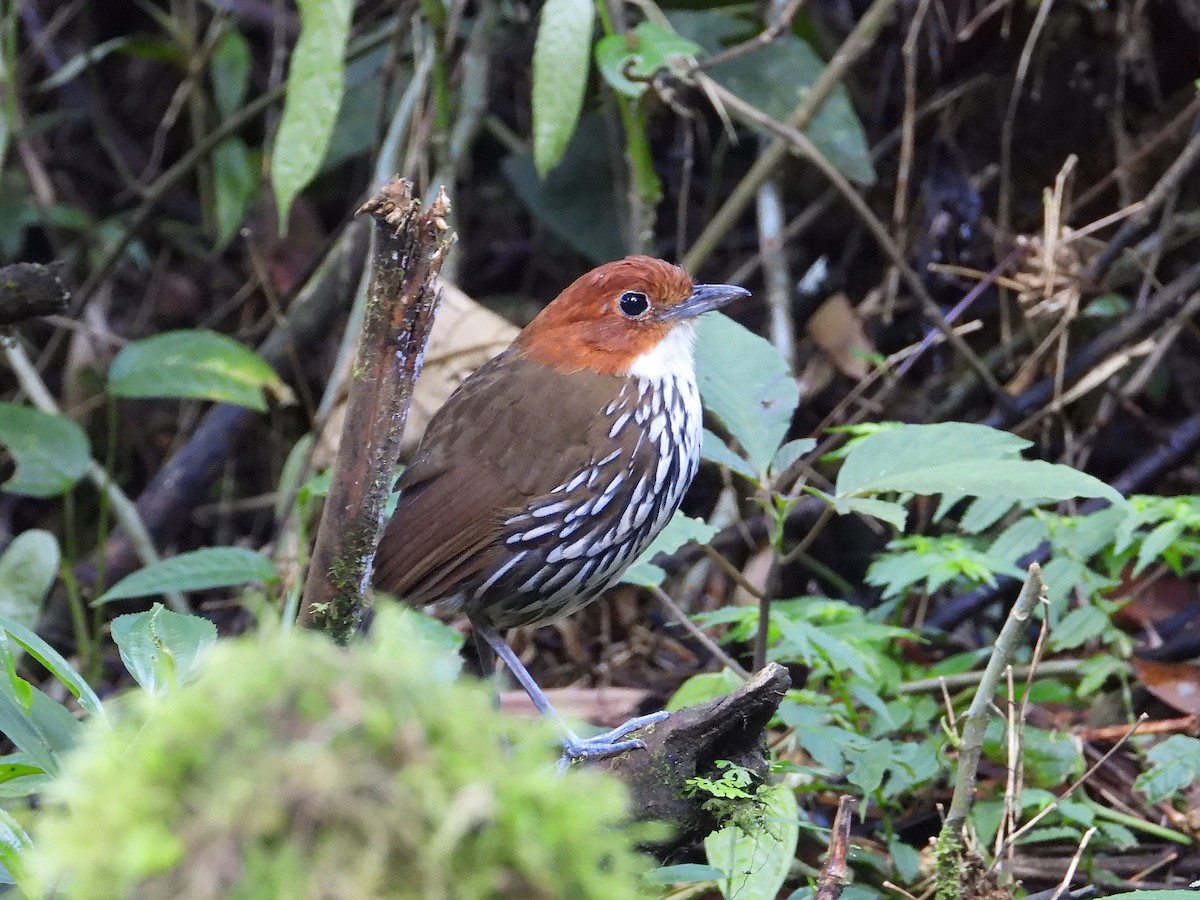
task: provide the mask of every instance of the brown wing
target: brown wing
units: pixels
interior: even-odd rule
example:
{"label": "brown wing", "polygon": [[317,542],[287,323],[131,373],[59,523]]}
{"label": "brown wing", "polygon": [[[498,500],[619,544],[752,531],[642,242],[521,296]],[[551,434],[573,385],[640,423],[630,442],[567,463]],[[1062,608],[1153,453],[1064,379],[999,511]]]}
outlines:
{"label": "brown wing", "polygon": [[596,444],[596,429],[606,427],[600,411],[615,395],[614,379],[608,376],[562,375],[556,370],[506,354],[482,367],[457,390],[431,421],[413,460],[398,482],[401,496],[376,553],[375,585],[419,604],[446,597],[478,580],[496,561],[501,523],[586,467]]}

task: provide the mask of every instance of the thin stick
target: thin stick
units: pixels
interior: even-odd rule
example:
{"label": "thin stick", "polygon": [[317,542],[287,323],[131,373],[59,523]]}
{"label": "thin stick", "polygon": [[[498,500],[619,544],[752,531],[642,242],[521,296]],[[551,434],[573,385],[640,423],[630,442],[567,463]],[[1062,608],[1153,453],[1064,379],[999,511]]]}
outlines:
{"label": "thin stick", "polygon": [[[160,557],[134,503],[96,460],[90,458],[86,471],[87,477],[106,498],[116,519],[142,562],[147,565],[160,561]],[[50,415],[61,415],[61,411],[37,370],[20,345],[11,340],[6,340],[3,345],[4,354],[19,383],[37,409]],[[186,599],[178,591],[164,594],[168,605],[174,612],[187,613],[191,611]]]}
{"label": "thin stick", "polygon": [[710,653],[727,668],[744,680],[749,678],[750,674],[714,640],[696,624],[686,612],[660,587],[655,586],[650,589],[652,594],[668,612],[677,621]]}
{"label": "thin stick", "polygon": [[838,900],[845,885],[849,880],[848,856],[849,840],[855,802],[853,798],[847,795],[839,797],[839,803],[832,830],[827,861],[821,872],[813,900]]}
{"label": "thin stick", "polygon": [[325,629],[340,642],[350,639],[361,621],[374,553],[382,528],[385,503],[390,494],[413,387],[422,365],[424,348],[440,296],[438,273],[454,238],[443,221],[449,205],[443,192],[426,210],[413,198],[411,182],[395,180],[359,209],[375,217],[377,239],[372,261],[372,281],[341,440],[306,582],[300,620],[303,625]]}
{"label": "thin stick", "polygon": [[1028,620],[1035,606],[1043,597],[1045,588],[1039,564],[1030,565],[1026,580],[998,636],[992,653],[963,725],[961,748],[959,754],[954,792],[938,841],[940,846],[946,837],[961,845],[963,832],[974,794],[976,775],[982,752],[984,736],[989,717],[988,712],[1001,677],[1016,651],[1021,640]]}
{"label": "thin stick", "polygon": [[1056,809],[1061,802],[1066,799],[1104,765],[1107,760],[1122,747],[1125,742],[1137,732],[1143,722],[1149,717],[1143,712],[1136,722],[1129,727],[1121,738],[1082,775],[1074,782],[1059,796],[1008,837],[1006,844],[1013,845],[1022,836],[1027,833],[1040,821]]}
{"label": "thin stick", "polygon": [[698,74],[698,78],[708,92],[716,96],[736,115],[776,134],[781,141],[797,150],[818,168],[823,176],[839,191],[861,219],[920,304],[923,313],[971,368],[982,383],[998,398],[1008,397],[996,378],[960,335],[955,332],[946,321],[938,305],[911,267],[883,224],[841,172],[830,163],[803,132],[789,125],[782,125],[703,74]]}
{"label": "thin stick", "polygon": [[[787,127],[802,131],[824,105],[835,89],[845,78],[850,68],[872,45],[876,34],[888,20],[896,0],[874,0],[856,24],[802,100],[786,121]],[[789,149],[789,142],[777,137],[764,150],[709,222],[683,260],[683,267],[693,272],[699,271],[722,239],[733,227],[742,213],[754,199],[761,185],[783,161]]]}

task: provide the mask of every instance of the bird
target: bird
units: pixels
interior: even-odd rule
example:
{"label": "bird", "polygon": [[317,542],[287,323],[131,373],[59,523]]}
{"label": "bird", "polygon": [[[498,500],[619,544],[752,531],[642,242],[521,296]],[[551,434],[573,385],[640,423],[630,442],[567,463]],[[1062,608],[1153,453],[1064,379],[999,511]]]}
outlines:
{"label": "bird", "polygon": [[549,623],[583,608],[616,582],[674,515],[701,462],[702,408],[695,374],[693,349],[697,317],[751,293],[742,286],[694,283],[683,269],[659,258],[632,256],[600,265],[572,282],[519,333],[508,348],[465,379],[432,418],[397,486],[400,496],[375,553],[374,586],[409,603],[467,616],[487,675],[499,657],[528,694],[539,712],[558,726],[564,763],[612,756],[646,746],[630,734],[667,717],[666,712],[637,717],[598,737],[581,738],[567,726],[499,632],[512,628]]}

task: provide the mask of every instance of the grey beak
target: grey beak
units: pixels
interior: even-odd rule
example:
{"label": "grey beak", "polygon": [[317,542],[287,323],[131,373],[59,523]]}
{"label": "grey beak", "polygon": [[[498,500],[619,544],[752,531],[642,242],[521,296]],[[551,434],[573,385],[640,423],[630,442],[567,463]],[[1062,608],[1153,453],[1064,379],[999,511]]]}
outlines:
{"label": "grey beak", "polygon": [[750,292],[743,287],[723,284],[702,284],[695,285],[688,299],[662,312],[657,318],[661,320],[680,320],[694,317],[719,308],[737,299],[750,296]]}

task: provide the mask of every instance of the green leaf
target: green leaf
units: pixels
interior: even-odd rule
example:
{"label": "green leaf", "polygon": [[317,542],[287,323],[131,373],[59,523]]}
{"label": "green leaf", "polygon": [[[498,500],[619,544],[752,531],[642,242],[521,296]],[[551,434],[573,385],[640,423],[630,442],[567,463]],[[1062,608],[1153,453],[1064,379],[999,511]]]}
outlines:
{"label": "green leaf", "polygon": [[694,676],[685,681],[667,703],[665,709],[672,712],[690,706],[695,706],[725,696],[743,685],[744,681],[729,669],[724,669],[719,672],[702,673]]}
{"label": "green leaf", "polygon": [[57,540],[50,532],[38,529],[30,529],[16,536],[0,557],[0,617],[6,617],[27,628],[35,627],[40,617],[45,598],[57,576],[60,556]]}
{"label": "green leaf", "polygon": [[699,45],[683,38],[657,22],[646,20],[637,25],[630,33],[607,35],[597,42],[595,50],[597,65],[603,77],[613,89],[629,97],[638,98],[644,93],[649,82],[660,69],[667,69],[680,74],[685,73],[687,63],[702,49]]}
{"label": "green leaf", "polygon": [[770,464],[769,471],[773,475],[782,473],[803,456],[813,451],[817,444],[816,440],[811,438],[803,438],[790,441],[782,445],[776,453]]}
{"label": "green leaf", "polygon": [[813,491],[816,495],[824,497],[839,515],[855,513],[879,519],[888,523],[900,531],[904,530],[908,512],[902,503],[867,497],[831,497],[820,492]]}
{"label": "green leaf", "polygon": [[582,117],[563,158],[544,179],[539,177],[532,154],[520,154],[507,157],[501,165],[503,173],[521,202],[537,220],[559,239],[591,262],[599,264],[625,255],[617,212],[621,204],[611,176],[613,162],[610,157],[603,121],[597,114]]}
{"label": "green leaf", "polygon": [[164,333],[128,344],[115,358],[109,371],[109,390],[114,396],[134,398],[145,397],[179,397],[204,399],[241,405],[265,412],[264,388],[281,397],[287,396],[287,390],[273,369],[258,355],[227,336],[203,330],[179,330]]}
{"label": "green leaf", "polygon": [[1078,648],[1089,641],[1102,635],[1112,626],[1109,617],[1103,610],[1091,605],[1086,605],[1070,611],[1056,624],[1051,634],[1049,644],[1053,652]]}
{"label": "green leaf", "polygon": [[964,423],[945,423],[929,425],[905,425],[897,429],[878,432],[859,441],[847,456],[837,478],[837,497],[883,492],[1001,497],[1013,500],[1047,501],[1081,497],[1102,497],[1121,505],[1126,502],[1117,491],[1095,478],[1067,466],[1019,458],[1019,453],[1029,442],[1015,436],[980,425]]}
{"label": "green leaf", "polygon": [[65,417],[7,403],[0,403],[0,443],[7,447],[15,460],[16,470],[10,479],[1,486],[9,493],[34,497],[52,497],[65,493],[85,474],[90,462],[90,448],[86,435],[80,427]]}
{"label": "green leaf", "polygon": [[244,36],[234,27],[224,34],[213,53],[210,69],[214,103],[220,116],[227,119],[232,116],[242,104],[246,95],[251,64],[251,57],[249,45]]}
{"label": "green leaf", "polygon": [[301,31],[290,61],[285,102],[272,153],[271,178],[277,201],[281,234],[285,232],[292,202],[317,173],[328,147],[342,98],[345,75],[345,51],[353,4],[352,0],[297,0],[301,19]]}
{"label": "green leaf", "polygon": [[188,682],[197,674],[200,661],[204,653],[217,639],[217,631],[212,623],[197,616],[178,614],[166,609],[160,604],[156,604],[151,610],[118,617],[112,621],[111,632],[125,666],[138,683],[151,694],[159,695],[174,685]]}
{"label": "green leaf", "polygon": [[218,251],[223,250],[239,229],[257,192],[259,180],[250,150],[241,139],[234,137],[222,141],[213,152],[213,169],[215,204],[216,234],[215,247]]}
{"label": "green leaf", "polygon": [[1136,777],[1134,787],[1145,794],[1150,803],[1157,803],[1169,799],[1173,795],[1200,781],[1200,740],[1183,735],[1172,735],[1148,751],[1147,756],[1151,766]]}
{"label": "green leaf", "polygon": [[659,534],[623,575],[622,582],[648,587],[658,586],[665,579],[665,571],[649,562],[660,553],[672,553],[689,542],[705,543],[711,539],[718,529],[701,519],[690,517],[677,511]]}
{"label": "green leaf", "polygon": [[391,646],[397,654],[411,654],[415,646],[424,642],[435,649],[429,655],[430,667],[427,673],[431,679],[441,683],[450,683],[458,677],[462,667],[462,660],[459,652],[464,640],[460,632],[430,615],[402,603],[376,602],[374,620],[371,626],[372,638],[383,653]]}
{"label": "green leaf", "polygon": [[548,0],[543,6],[534,49],[532,91],[533,155],[538,173],[543,179],[562,158],[579,120],[588,75],[595,8],[591,0]]}
{"label": "green leaf", "polygon": [[730,824],[705,838],[704,845],[709,864],[729,874],[719,885],[725,900],[774,900],[782,887],[794,858],[799,835],[799,823],[795,796],[786,785],[766,785],[757,792],[756,800],[761,806],[753,824]]}
{"label": "green leaf", "polygon": [[1143,539],[1137,555],[1137,562],[1132,574],[1135,578],[1150,564],[1157,561],[1172,544],[1182,536],[1185,528],[1185,522],[1174,519],[1167,519],[1148,533]]}
{"label": "green leaf", "polygon": [[248,549],[232,547],[216,547],[187,552],[149,565],[125,577],[94,601],[95,606],[115,600],[157,595],[169,592],[183,592],[232,586],[252,581],[270,581],[278,576],[271,561],[262,555]]}
{"label": "green leaf", "polygon": [[783,441],[799,401],[799,391],[785,360],[770,343],[723,314],[704,315],[697,326],[696,359],[697,378],[704,403],[745,451],[745,457],[756,472],[764,472]]}
{"label": "green leaf", "polygon": [[[744,55],[712,67],[708,72],[718,83],[775,120],[786,121],[825,69],[825,64],[805,41],[791,34],[785,34],[770,43]],[[876,178],[864,132],[845,88],[839,85],[807,126],[806,133],[823,155],[850,180],[865,185],[873,184]],[[696,41],[710,52],[752,36],[761,29],[756,22],[738,18],[725,11],[673,11],[668,18],[679,34]]]}
{"label": "green leaf", "polygon": [[63,656],[33,631],[20,622],[8,617],[0,616],[0,628],[22,647],[68,689],[79,701],[81,706],[92,715],[104,718],[105,712],[99,698],[87,682],[70,664]]}
{"label": "green leaf", "polygon": [[0,730],[18,749],[27,754],[31,763],[51,775],[58,775],[61,755],[74,747],[82,724],[63,706],[35,687],[29,686],[30,701],[27,707],[14,691],[8,679],[0,679]]}
{"label": "green leaf", "polygon": [[703,459],[728,468],[733,472],[757,483],[757,477],[755,473],[745,461],[735,453],[716,435],[708,429],[703,429],[701,455]]}
{"label": "green leaf", "polygon": [[[3,867],[3,871],[0,875],[0,883],[15,884],[25,884],[27,877],[26,857],[34,849],[31,838],[18,821],[6,810],[0,809],[0,863]],[[33,889],[21,891],[26,896],[37,896]]]}
{"label": "green leaf", "polygon": [[656,886],[668,886],[676,884],[705,882],[720,880],[726,878],[726,873],[719,869],[712,866],[699,864],[678,864],[658,868],[645,872],[642,877],[645,883]]}

